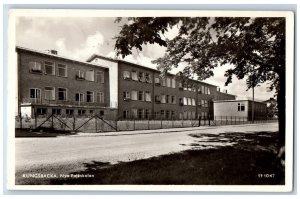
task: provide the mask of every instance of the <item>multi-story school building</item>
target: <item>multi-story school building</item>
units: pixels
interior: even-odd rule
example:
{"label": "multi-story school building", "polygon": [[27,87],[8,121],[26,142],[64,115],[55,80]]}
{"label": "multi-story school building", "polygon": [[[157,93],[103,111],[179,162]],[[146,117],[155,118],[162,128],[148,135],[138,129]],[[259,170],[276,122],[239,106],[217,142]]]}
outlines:
{"label": "multi-story school building", "polygon": [[68,58],[58,55],[56,51],[42,52],[20,47],[16,47],[16,51],[18,56],[18,97],[19,113],[31,115],[53,114],[72,115],[90,115],[94,114],[107,115],[113,115],[119,119],[129,119],[133,118],[142,119],[195,119],[201,116],[205,117],[209,116],[213,117],[213,100],[234,100],[235,96],[227,93],[220,92],[217,86],[194,80],[190,80],[183,82],[178,80],[175,75],[168,74],[162,78],[159,71],[143,66],[131,63],[126,61],[113,59],[97,55],[93,55],[86,61],[80,61]]}

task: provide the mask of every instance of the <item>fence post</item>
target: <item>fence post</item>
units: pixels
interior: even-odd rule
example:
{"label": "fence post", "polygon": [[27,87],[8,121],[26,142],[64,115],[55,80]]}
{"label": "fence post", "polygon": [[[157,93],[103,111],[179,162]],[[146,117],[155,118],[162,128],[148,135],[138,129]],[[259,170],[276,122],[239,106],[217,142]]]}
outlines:
{"label": "fence post", "polygon": [[73,131],[75,131],[76,125],[76,119],[74,114],[74,110],[73,113]]}
{"label": "fence post", "polygon": [[54,129],[54,117],[52,112],[51,123],[52,121],[51,128]]}
{"label": "fence post", "polygon": [[201,124],[201,116],[199,116],[199,125],[198,125],[200,128]]}
{"label": "fence post", "polygon": [[97,118],[98,117],[94,116],[95,122],[95,126],[96,134],[98,132],[97,127]]}
{"label": "fence post", "polygon": [[215,118],[215,124],[217,125],[216,115]]}
{"label": "fence post", "polygon": [[149,114],[148,117],[148,130],[150,130],[149,118]]}
{"label": "fence post", "polygon": [[161,123],[161,130],[162,128],[162,116],[160,117]]}
{"label": "fence post", "polygon": [[35,121],[35,130],[37,127],[37,116],[36,109],[34,107],[34,111]]}
{"label": "fence post", "polygon": [[182,120],[181,124],[182,122],[182,128],[183,126],[183,115],[181,120]]}
{"label": "fence post", "polygon": [[19,115],[20,121],[20,129],[22,129],[22,115],[20,111]]}
{"label": "fence post", "polygon": [[133,122],[134,126],[133,124],[133,130],[135,130],[135,118],[133,118]]}
{"label": "fence post", "polygon": [[172,116],[172,128],[174,128],[174,116]]}

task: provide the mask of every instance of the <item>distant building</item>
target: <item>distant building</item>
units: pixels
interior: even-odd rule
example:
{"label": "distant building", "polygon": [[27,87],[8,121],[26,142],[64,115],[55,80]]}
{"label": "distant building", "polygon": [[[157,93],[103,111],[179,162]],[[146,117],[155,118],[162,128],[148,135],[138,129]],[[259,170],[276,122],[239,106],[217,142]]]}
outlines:
{"label": "distant building", "polygon": [[[226,120],[239,118],[239,119],[247,121],[251,121],[252,119],[252,107],[253,101],[251,100],[219,100],[217,101],[213,101],[213,105],[214,115],[217,119],[218,120]],[[262,102],[254,101],[254,120],[262,120],[267,119],[267,107],[266,103]]]}

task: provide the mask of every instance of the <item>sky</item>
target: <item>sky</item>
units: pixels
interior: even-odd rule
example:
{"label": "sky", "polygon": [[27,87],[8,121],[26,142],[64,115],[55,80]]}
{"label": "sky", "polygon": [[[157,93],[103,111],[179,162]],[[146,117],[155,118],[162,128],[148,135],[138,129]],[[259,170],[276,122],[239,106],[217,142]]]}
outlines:
{"label": "sky", "polygon": [[[16,23],[16,45],[34,50],[45,51],[51,49],[57,50],[59,55],[83,61],[86,61],[88,57],[94,54],[99,54],[105,56],[114,58],[115,56],[114,46],[115,42],[114,37],[116,37],[121,29],[122,23],[114,23],[115,18],[83,17],[72,17],[68,18],[56,17],[18,17]],[[238,99],[252,99],[252,90],[247,90],[245,80],[239,80],[233,77],[233,81],[234,82],[225,87],[226,78],[224,74],[226,70],[229,66],[222,66],[214,70],[214,76],[203,81],[220,87],[221,91],[227,90],[228,93],[236,95]],[[134,50],[132,55],[126,56],[124,60],[152,68],[156,68],[156,65],[152,64],[151,61],[164,55],[166,48],[155,44],[150,44],[148,45],[143,45],[143,50],[141,51]],[[268,87],[269,83],[265,83],[260,86],[255,88],[255,99],[262,101],[274,97],[275,91],[270,92],[267,87]],[[166,38],[171,39],[177,35],[178,29],[173,28],[162,36]],[[181,70],[183,66],[171,71],[171,73],[175,73]]]}

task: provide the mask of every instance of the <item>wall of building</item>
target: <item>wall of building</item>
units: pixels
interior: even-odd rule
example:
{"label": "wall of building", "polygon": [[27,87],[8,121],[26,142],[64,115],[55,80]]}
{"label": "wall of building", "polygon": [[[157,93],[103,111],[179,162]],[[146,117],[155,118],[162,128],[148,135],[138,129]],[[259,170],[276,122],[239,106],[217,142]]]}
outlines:
{"label": "wall of building", "polygon": [[[249,106],[248,101],[224,101],[226,102],[219,101],[221,102],[214,102],[214,116],[218,118],[221,118],[225,119],[226,115],[228,118],[233,117],[239,117],[248,118],[248,114]],[[238,104],[242,104],[245,106],[245,110],[243,111],[238,111]]]}
{"label": "wall of building", "polygon": [[[18,50],[18,87],[19,91],[18,96],[18,100],[19,104],[29,102],[48,105],[50,104],[73,105],[79,105],[75,98],[75,93],[79,92],[85,94],[84,98],[85,102],[81,102],[80,105],[89,106],[108,107],[110,103],[109,84],[109,70],[101,67],[92,65],[84,64],[70,60],[63,59],[58,57],[20,50]],[[94,70],[95,74],[94,81],[81,80],[77,80],[75,76],[76,76],[78,70],[86,71],[89,70]],[[55,66],[55,75],[46,75],[44,72],[44,61],[54,62]],[[29,62],[34,61],[42,63],[42,73],[34,73],[30,71]],[[35,101],[30,100],[30,88],[37,88],[41,90],[41,100]],[[55,87],[55,100],[45,100],[45,87]],[[67,77],[62,77],[57,75],[58,71],[57,64],[63,64],[67,65]],[[67,88],[67,100],[65,101],[58,100],[58,88]],[[94,91],[94,102],[86,102],[86,91]],[[100,71],[104,72],[104,83],[98,82],[96,80],[96,71]],[[104,103],[96,102],[96,92],[100,92],[104,93]]]}
{"label": "wall of building", "polygon": [[96,58],[92,60],[91,63],[99,65],[104,67],[109,68],[109,81],[110,99],[110,107],[113,108],[117,108],[118,104],[118,85],[117,81],[118,77],[118,64],[116,61],[112,61],[108,59],[107,59]]}

